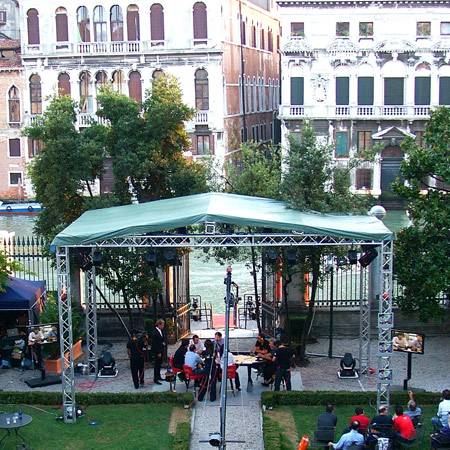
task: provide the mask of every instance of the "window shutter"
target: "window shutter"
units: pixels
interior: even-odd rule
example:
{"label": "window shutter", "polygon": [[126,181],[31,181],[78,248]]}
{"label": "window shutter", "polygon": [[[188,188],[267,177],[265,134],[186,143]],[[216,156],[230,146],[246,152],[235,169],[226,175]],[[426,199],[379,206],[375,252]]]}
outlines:
{"label": "window shutter", "polygon": [[302,77],[291,77],[291,105],[303,105],[304,103],[304,78]]}
{"label": "window shutter", "polygon": [[68,74],[64,73],[59,75],[58,80],[58,85],[59,95],[63,96],[66,95],[71,95],[70,82],[70,78]]}
{"label": "window shutter", "polygon": [[193,14],[194,38],[195,39],[207,39],[207,18],[206,7],[204,3],[199,2],[194,5]]}
{"label": "window shutter", "polygon": [[373,105],[374,99],[374,77],[358,77],[358,105]]}
{"label": "window shutter", "polygon": [[129,76],[129,96],[137,102],[140,103],[142,100],[142,91],[141,76],[139,72],[135,71],[136,72],[131,72]]}
{"label": "window shutter", "polygon": [[430,99],[431,77],[415,77],[415,105],[430,105]]}
{"label": "window shutter", "polygon": [[68,40],[68,24],[67,15],[65,14],[57,14],[56,17],[56,26],[57,42],[67,42]]}
{"label": "window shutter", "polygon": [[128,11],[127,12],[127,31],[128,41],[139,41],[140,37],[139,13],[139,11],[131,10],[130,10]]}
{"label": "window shutter", "polygon": [[28,39],[28,44],[32,45],[36,45],[40,44],[39,23],[38,10],[32,9],[28,11],[27,17]]}
{"label": "window shutter", "polygon": [[163,8],[160,4],[152,5],[150,13],[151,29],[151,40],[158,41],[164,40],[164,13]]}
{"label": "window shutter", "polygon": [[335,153],[336,157],[346,157],[348,154],[348,136],[347,132],[337,132],[336,135],[336,148]]}
{"label": "window shutter", "polygon": [[404,78],[385,78],[385,82],[384,103],[386,105],[403,105],[404,101]]}
{"label": "window shutter", "polygon": [[440,77],[439,80],[439,104],[442,105],[450,105],[450,77]]}
{"label": "window shutter", "polygon": [[349,103],[349,77],[337,77],[336,80],[336,105],[348,105]]}
{"label": "window shutter", "polygon": [[20,139],[10,139],[9,142],[9,156],[12,157],[20,157],[21,155],[20,143]]}

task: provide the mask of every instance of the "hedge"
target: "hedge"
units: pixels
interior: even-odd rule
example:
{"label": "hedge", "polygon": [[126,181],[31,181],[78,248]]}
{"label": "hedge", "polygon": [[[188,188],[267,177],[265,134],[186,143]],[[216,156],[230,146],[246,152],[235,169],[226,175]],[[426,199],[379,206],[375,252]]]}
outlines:
{"label": "hedge", "polygon": [[[190,405],[193,401],[193,393],[159,392],[153,393],[138,394],[130,393],[76,393],[76,403],[82,405],[97,405],[120,404],[139,404],[164,403],[184,405]],[[12,392],[0,391],[0,404],[25,404],[56,405],[62,403],[62,396],[60,392],[44,392],[40,391],[32,392]]]}
{"label": "hedge", "polygon": [[[377,392],[329,391],[266,391],[261,393],[261,404],[270,407],[282,405],[299,405],[314,406],[325,405],[329,403],[336,405],[352,405],[371,404],[376,405],[377,401]],[[419,405],[437,405],[441,400],[441,393],[425,392],[415,392],[414,397]],[[390,391],[390,405],[398,404],[402,405],[407,403],[409,397],[406,391]]]}

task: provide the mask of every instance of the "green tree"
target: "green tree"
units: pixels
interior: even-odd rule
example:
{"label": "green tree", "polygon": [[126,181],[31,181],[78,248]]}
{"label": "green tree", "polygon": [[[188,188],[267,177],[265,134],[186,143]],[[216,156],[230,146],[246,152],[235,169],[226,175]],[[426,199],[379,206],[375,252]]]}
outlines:
{"label": "green tree", "polygon": [[18,263],[16,261],[12,260],[5,254],[3,250],[0,250],[0,292],[6,292],[4,287],[7,282],[9,276],[13,275],[14,271],[22,270],[22,266]]}
{"label": "green tree", "polygon": [[165,76],[154,80],[152,89],[147,92],[143,105],[138,105],[134,100],[113,91],[111,86],[105,86],[98,97],[100,108],[96,114],[110,121],[108,129],[107,150],[113,161],[113,170],[116,181],[115,192],[122,204],[130,203],[133,193],[139,203],[192,194],[208,191],[208,166],[184,158],[183,152],[191,148],[191,142],[183,124],[192,118],[195,111],[182,102],[182,94],[178,81],[173,76]]}
{"label": "green tree", "polygon": [[[324,213],[353,213],[367,212],[368,200],[351,192],[349,172],[360,164],[365,159],[361,158],[350,158],[346,166],[338,164],[333,158],[333,147],[318,143],[312,124],[304,122],[299,136],[289,135],[289,147],[283,162],[284,171],[280,189],[282,197],[292,208],[304,211],[312,210]],[[299,271],[303,274],[309,273],[313,276],[309,282],[311,286],[311,290],[306,319],[301,338],[301,351],[299,356],[301,361],[305,359],[306,344],[313,316],[317,288],[323,276],[321,269],[321,259],[326,254],[337,250],[313,246],[311,247],[301,247],[296,250],[298,265],[289,265],[284,258],[282,266],[282,275],[284,282],[284,294],[286,313],[289,317],[287,293],[287,285],[292,281],[294,274]],[[286,324],[289,328],[289,319]]]}
{"label": "green tree", "polygon": [[34,140],[42,140],[43,148],[30,165],[29,171],[36,194],[36,200],[44,206],[44,210],[38,215],[35,224],[35,229],[38,234],[44,236],[49,243],[54,236],[82,214],[90,206],[84,191],[88,191],[88,197],[92,198],[91,183],[103,173],[104,141],[106,136],[101,125],[93,124],[82,132],[77,131],[75,125],[78,106],[69,96],[60,96],[54,95],[48,107],[42,116],[38,116],[35,123],[23,130],[23,134]]}
{"label": "green tree", "polygon": [[397,300],[402,312],[408,315],[416,315],[420,320],[425,322],[431,319],[443,320],[446,312],[439,304],[439,299],[444,294],[448,299],[450,282],[450,197],[450,108],[440,107],[431,112],[431,117],[425,128],[424,137],[425,147],[420,147],[412,138],[407,138],[402,145],[402,150],[409,156],[401,163],[400,172],[405,182],[398,182],[393,185],[393,190],[407,201],[407,208],[411,225],[398,232],[395,244],[394,273],[404,290]]}

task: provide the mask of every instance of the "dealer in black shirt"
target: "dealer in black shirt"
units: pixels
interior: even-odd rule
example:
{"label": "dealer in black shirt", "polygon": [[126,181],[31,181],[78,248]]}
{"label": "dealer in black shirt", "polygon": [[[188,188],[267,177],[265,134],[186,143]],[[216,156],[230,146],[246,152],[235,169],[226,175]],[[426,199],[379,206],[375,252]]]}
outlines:
{"label": "dealer in black shirt", "polygon": [[130,367],[133,381],[135,389],[139,389],[139,385],[143,386],[144,384],[145,355],[144,350],[144,344],[142,339],[138,339],[136,331],[131,331],[131,338],[128,342],[126,347],[127,349],[127,354],[130,361]]}
{"label": "dealer in black shirt", "polygon": [[274,390],[279,392],[280,388],[281,380],[284,379],[285,381],[286,390],[291,390],[291,372],[290,370],[292,358],[295,356],[294,352],[290,346],[289,348],[287,341],[283,336],[282,342],[278,349],[274,353],[273,361],[276,366],[276,372],[275,385]]}

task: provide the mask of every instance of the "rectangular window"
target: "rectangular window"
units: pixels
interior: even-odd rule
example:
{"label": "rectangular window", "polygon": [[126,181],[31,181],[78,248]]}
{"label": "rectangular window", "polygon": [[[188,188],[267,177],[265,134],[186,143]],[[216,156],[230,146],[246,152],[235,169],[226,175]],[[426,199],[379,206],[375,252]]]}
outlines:
{"label": "rectangular window", "polygon": [[10,172],[9,175],[9,185],[11,186],[15,186],[22,185],[22,173],[20,172]]}
{"label": "rectangular window", "polygon": [[302,77],[291,77],[291,105],[303,105],[304,103],[304,78]]}
{"label": "rectangular window", "polygon": [[336,144],[335,151],[335,155],[337,158],[342,157],[347,157],[348,155],[348,132],[344,131],[345,132],[336,132],[335,139],[336,137],[335,146]]}
{"label": "rectangular window", "polygon": [[385,78],[384,89],[385,87],[384,94],[384,105],[404,105],[404,78]]}
{"label": "rectangular window", "polygon": [[439,105],[450,105],[450,77],[440,77],[439,80]]}
{"label": "rectangular window", "polygon": [[417,22],[417,36],[430,36],[431,34],[431,22]]}
{"label": "rectangular window", "polygon": [[262,141],[265,141],[266,139],[264,135],[264,126],[262,123],[260,126],[260,137]]}
{"label": "rectangular window", "polygon": [[362,37],[366,37],[373,36],[373,22],[360,22],[359,25],[359,36]]}
{"label": "rectangular window", "polygon": [[247,142],[248,138],[248,130],[246,126],[245,128],[241,128],[240,132],[241,138],[241,143],[246,142]]}
{"label": "rectangular window", "polygon": [[415,77],[415,105],[430,105],[430,100],[431,78],[429,77]]}
{"label": "rectangular window", "polygon": [[19,157],[21,156],[20,139],[9,139],[9,156],[12,157]]}
{"label": "rectangular window", "polygon": [[359,131],[358,134],[358,152],[372,148],[371,147],[371,136],[372,132],[370,131]]}
{"label": "rectangular window", "polygon": [[374,99],[374,77],[358,77],[358,105],[373,105]]}
{"label": "rectangular window", "polygon": [[42,141],[40,140],[36,140],[28,138],[28,154],[29,158],[33,158],[39,154],[41,152],[42,148]]}
{"label": "rectangular window", "polygon": [[205,155],[209,153],[210,147],[210,135],[197,135],[197,154],[200,155]]}
{"label": "rectangular window", "polygon": [[336,77],[336,105],[349,105],[349,77]]}
{"label": "rectangular window", "polygon": [[337,22],[336,25],[336,36],[346,37],[349,36],[349,22]]}
{"label": "rectangular window", "polygon": [[360,168],[359,167],[356,171],[356,188],[357,190],[366,189],[372,189],[372,169]]}
{"label": "rectangular window", "polygon": [[443,35],[450,35],[450,22],[441,22],[440,25],[440,34]]}
{"label": "rectangular window", "polygon": [[425,146],[425,142],[423,138],[423,131],[417,131],[415,132],[416,138],[416,142],[419,147],[423,147]]}
{"label": "rectangular window", "polygon": [[7,18],[7,14],[6,10],[0,10],[0,24],[6,24]]}
{"label": "rectangular window", "polygon": [[304,23],[302,22],[295,22],[291,23],[291,36],[304,36]]}

